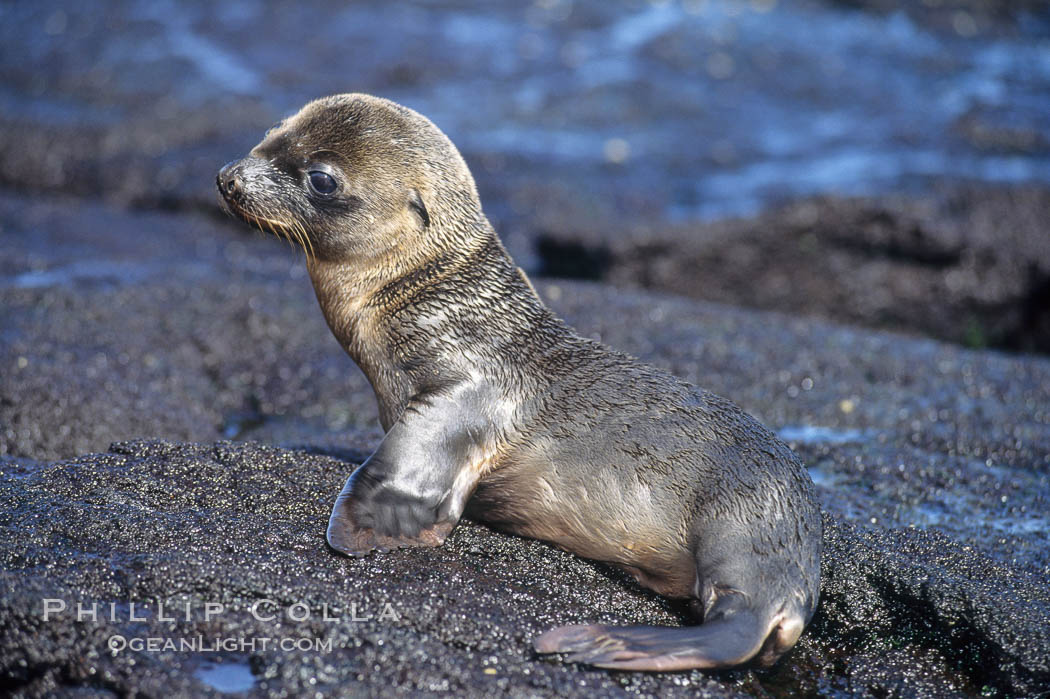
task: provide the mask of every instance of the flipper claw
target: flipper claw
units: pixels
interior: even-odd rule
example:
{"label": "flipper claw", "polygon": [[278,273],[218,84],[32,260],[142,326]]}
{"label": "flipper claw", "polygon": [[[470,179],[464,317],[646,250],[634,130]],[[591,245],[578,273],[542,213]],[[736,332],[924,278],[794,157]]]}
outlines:
{"label": "flipper claw", "polygon": [[423,529],[415,536],[393,536],[377,535],[372,528],[354,526],[346,517],[333,517],[329,524],[327,535],[327,540],[330,547],[340,553],[357,558],[363,558],[373,551],[384,553],[403,548],[440,546],[453,528],[453,524],[448,522],[440,522]]}

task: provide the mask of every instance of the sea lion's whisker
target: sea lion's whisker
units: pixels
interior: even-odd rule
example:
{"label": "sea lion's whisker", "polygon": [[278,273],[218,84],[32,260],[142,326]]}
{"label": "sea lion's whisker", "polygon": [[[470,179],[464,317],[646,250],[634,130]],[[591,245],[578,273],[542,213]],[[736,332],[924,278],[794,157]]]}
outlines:
{"label": "sea lion's whisker", "polygon": [[305,228],[302,223],[298,221],[294,221],[295,224],[300,232],[303,239],[308,247],[307,256],[311,259],[315,259],[316,257],[312,241]]}

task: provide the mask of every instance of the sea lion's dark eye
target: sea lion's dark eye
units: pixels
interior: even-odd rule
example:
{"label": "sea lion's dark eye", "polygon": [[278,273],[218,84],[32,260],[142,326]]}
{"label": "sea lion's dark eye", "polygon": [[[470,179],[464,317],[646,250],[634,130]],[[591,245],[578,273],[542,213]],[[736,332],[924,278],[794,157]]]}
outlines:
{"label": "sea lion's dark eye", "polygon": [[327,195],[332,193],[337,189],[337,184],[334,178],[328,174],[322,171],[315,170],[309,172],[308,176],[311,188],[316,192],[323,195]]}

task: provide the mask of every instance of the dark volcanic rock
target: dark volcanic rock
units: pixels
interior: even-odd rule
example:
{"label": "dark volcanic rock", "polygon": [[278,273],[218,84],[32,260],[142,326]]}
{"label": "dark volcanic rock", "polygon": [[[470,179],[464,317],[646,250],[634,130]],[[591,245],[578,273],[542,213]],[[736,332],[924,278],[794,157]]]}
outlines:
{"label": "dark volcanic rock", "polygon": [[970,346],[1050,353],[1050,189],[1030,187],[953,189],[931,198],[834,199],[820,198],[792,204],[755,218],[677,227],[642,225],[628,229],[619,224],[573,226],[574,218],[552,217],[537,246],[545,270],[552,274],[609,281],[618,285],[659,289],[703,299],[814,316],[930,336]]}
{"label": "dark volcanic rock", "polygon": [[55,459],[103,449],[112,441],[148,434],[169,439],[199,440],[255,434],[257,438],[294,440],[305,428],[315,446],[319,435],[357,428],[366,440],[376,440],[375,409],[366,380],[337,346],[316,340],[329,334],[315,302],[303,262],[275,239],[246,240],[237,224],[223,226],[199,215],[120,213],[99,204],[0,197],[6,235],[15,243],[0,250],[0,297],[5,310],[0,322],[0,364],[5,370],[0,390],[0,453]]}
{"label": "dark volcanic rock", "polygon": [[1043,690],[1050,684],[1050,630],[1050,592],[1045,577],[1027,575],[991,560],[936,533],[911,530],[864,531],[840,521],[826,525],[821,609],[810,630],[815,644],[827,643],[824,659],[846,677],[826,677],[829,686],[858,693],[941,694],[953,691],[1024,695]]}
{"label": "dark volcanic rock", "polygon": [[[4,545],[0,551],[6,593],[0,599],[0,689],[34,695],[80,688],[151,694],[203,692],[215,679],[204,670],[210,663],[249,669],[252,690],[273,694],[330,693],[399,694],[440,690],[463,696],[639,693],[666,696],[824,692],[942,694],[954,691],[1029,694],[1050,683],[1050,595],[1044,581],[1017,571],[934,534],[915,531],[863,531],[830,517],[827,522],[822,606],[809,631],[792,654],[772,671],[654,674],[605,672],[534,657],[528,640],[553,624],[581,622],[677,624],[684,609],[639,589],[619,573],[533,541],[507,536],[467,522],[439,549],[405,551],[358,560],[333,555],[323,543],[329,501],[353,463],[308,451],[221,442],[211,445],[139,442],[115,444],[109,452],[51,464],[5,464],[0,489]],[[318,639],[331,650],[231,646],[213,653],[220,639]],[[122,644],[157,637],[159,650],[131,650]],[[164,649],[162,643],[207,640],[192,651]],[[77,605],[100,611],[93,618],[77,618]],[[53,610],[62,601],[67,607],[44,618],[45,599]],[[208,618],[206,603],[223,605]]]}

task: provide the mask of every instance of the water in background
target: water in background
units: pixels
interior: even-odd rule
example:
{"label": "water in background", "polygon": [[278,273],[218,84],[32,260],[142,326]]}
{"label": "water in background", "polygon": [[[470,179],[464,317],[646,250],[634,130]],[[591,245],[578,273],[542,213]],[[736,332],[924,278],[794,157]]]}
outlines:
{"label": "water in background", "polygon": [[[866,194],[920,189],[940,177],[995,182],[1050,181],[1050,16],[1019,12],[1004,26],[992,27],[964,10],[946,15],[947,23],[919,22],[906,12],[875,13],[832,2],[793,0],[697,0],[621,3],[546,0],[499,3],[267,3],[230,0],[219,3],[165,3],[141,0],[68,7],[33,3],[0,8],[0,60],[6,75],[0,98],[4,119],[58,125],[120,124],[144,109],[171,104],[174,115],[238,100],[258,100],[275,118],[320,95],[354,89],[382,94],[420,110],[442,127],[464,151],[482,185],[502,177],[527,177],[609,197],[621,209],[642,208],[669,220],[714,218],[752,213],[768,203],[815,193]],[[250,123],[238,143],[255,143],[259,126]]]}

